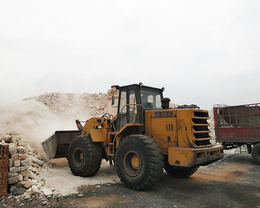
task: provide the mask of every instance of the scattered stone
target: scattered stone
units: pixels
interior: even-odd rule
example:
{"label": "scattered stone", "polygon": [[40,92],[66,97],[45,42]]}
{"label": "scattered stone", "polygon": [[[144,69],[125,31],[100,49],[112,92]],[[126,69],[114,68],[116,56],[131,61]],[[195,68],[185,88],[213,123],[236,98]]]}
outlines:
{"label": "scattered stone", "polygon": [[32,187],[33,183],[32,180],[28,179],[28,180],[21,182],[22,186],[23,186],[28,189],[28,188]]}
{"label": "scattered stone", "polygon": [[20,160],[14,160],[13,162],[13,166],[16,167],[20,167],[21,163],[20,164]]}
{"label": "scattered stone", "polygon": [[44,157],[40,154],[38,153],[36,157],[38,160],[45,161]]}
{"label": "scattered stone", "polygon": [[18,160],[19,160],[19,154],[17,152],[15,155],[14,153],[11,157],[11,158],[13,161]]}
{"label": "scattered stone", "polygon": [[9,172],[13,173],[15,172],[17,172],[15,173],[20,172],[20,167],[11,167],[10,169],[9,167]]}
{"label": "scattered stone", "polygon": [[42,190],[45,196],[51,196],[53,194],[51,190],[46,188],[43,188]]}
{"label": "scattered stone", "polygon": [[22,175],[18,175],[18,181],[21,182],[23,181],[23,176]]}
{"label": "scattered stone", "polygon": [[21,187],[11,186],[10,191],[13,195],[20,195],[26,192],[26,189],[23,187]]}
{"label": "scattered stone", "polygon": [[41,166],[45,163],[44,162],[36,158],[32,158],[32,161],[36,163]]}
{"label": "scattered stone", "polygon": [[25,147],[28,143],[27,141],[21,139],[21,140],[18,141],[18,145],[21,146]]}
{"label": "scattered stone", "polygon": [[47,201],[43,201],[42,204],[43,205],[47,205],[49,203]]}
{"label": "scattered stone", "polygon": [[41,192],[37,187],[36,185],[31,185],[33,186],[29,189],[29,193],[33,195],[37,195],[42,193]]}
{"label": "scattered stone", "polygon": [[29,169],[29,166],[20,166],[20,171],[24,171]]}
{"label": "scattered stone", "polygon": [[22,146],[18,146],[20,147],[17,147],[17,152],[20,154],[26,154],[26,148]]}
{"label": "scattered stone", "polygon": [[13,160],[11,159],[9,159],[9,167],[10,169],[13,165]]}
{"label": "scattered stone", "polygon": [[[30,169],[32,173],[37,174],[38,170],[34,167],[33,167]],[[35,163],[34,162],[34,164],[35,164]],[[32,163],[32,165],[33,165],[33,164]]]}
{"label": "scattered stone", "polygon": [[17,153],[17,145],[15,143],[11,143],[10,145],[9,143],[9,151],[10,155],[13,155]]}
{"label": "scattered stone", "polygon": [[14,177],[19,175],[19,173],[15,172],[9,172],[8,175],[9,178]]}
{"label": "scattered stone", "polygon": [[25,147],[28,153],[29,152],[33,152],[34,150],[28,143]]}
{"label": "scattered stone", "polygon": [[30,171],[28,170],[26,170],[19,173],[24,177],[27,177],[33,179],[35,178],[34,174]]}
{"label": "scattered stone", "polygon": [[19,154],[19,159],[21,160],[25,160],[27,156],[25,155],[27,154]]}
{"label": "scattered stone", "polygon": [[10,143],[12,141],[12,137],[9,135],[7,134],[2,137],[2,138],[5,142]]}
{"label": "scattered stone", "polygon": [[26,158],[25,160],[21,160],[21,165],[24,166],[31,166],[32,163],[30,158]]}
{"label": "scattered stone", "polygon": [[[32,166],[36,168],[37,168],[41,167],[36,163],[32,163]],[[37,170],[36,171],[37,173]]]}
{"label": "scattered stone", "polygon": [[[38,183],[36,179],[34,182],[30,179],[34,179],[37,177],[29,170],[28,170],[32,163],[30,157],[26,158],[26,154],[18,154],[21,153],[26,153],[25,149],[27,148],[18,146],[17,148],[17,152],[19,152],[12,155],[13,156],[10,157],[14,159],[9,159],[10,165],[8,176],[8,185],[12,185],[12,191],[10,186],[10,193],[14,194],[15,195],[19,195],[20,193],[24,193],[24,188],[28,189],[29,188],[33,186],[31,185]],[[39,187],[42,186],[40,181],[39,183]],[[21,158],[25,160],[21,160],[18,158]],[[14,184],[16,188],[13,187]],[[16,146],[11,146],[14,147]],[[23,186],[22,188],[20,187]]]}
{"label": "scattered stone", "polygon": [[19,143],[17,142],[21,139],[20,135],[16,134],[15,133],[12,137],[12,142],[15,143]]}
{"label": "scattered stone", "polygon": [[17,183],[19,180],[19,176],[13,176],[15,177],[8,178],[8,183],[9,185]]}

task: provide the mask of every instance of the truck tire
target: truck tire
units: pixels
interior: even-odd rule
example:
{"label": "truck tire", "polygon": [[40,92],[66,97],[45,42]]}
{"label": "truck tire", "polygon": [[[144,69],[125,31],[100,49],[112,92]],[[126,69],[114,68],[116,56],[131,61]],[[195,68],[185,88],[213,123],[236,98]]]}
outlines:
{"label": "truck tire", "polygon": [[116,170],[120,180],[124,183],[126,187],[135,190],[140,190],[147,189],[154,185],[158,181],[161,176],[163,172],[163,165],[164,165],[162,152],[160,148],[156,142],[151,138],[147,136],[141,135],[132,135],[125,138],[120,142],[116,152],[115,161]]}
{"label": "truck tire", "polygon": [[90,137],[91,136],[78,136],[73,139],[68,149],[68,155],[67,157],[70,169],[74,175],[78,176],[87,177],[95,175],[98,172],[100,168],[102,157],[102,148],[99,143],[94,143]]}
{"label": "truck tire", "polygon": [[260,143],[256,143],[258,144],[255,144],[252,150],[252,153],[251,153],[254,160],[260,164]]}
{"label": "truck tire", "polygon": [[180,167],[172,166],[167,162],[165,162],[164,170],[165,168],[165,170],[170,176],[178,178],[187,178],[194,174],[198,169],[199,167],[190,168]]}

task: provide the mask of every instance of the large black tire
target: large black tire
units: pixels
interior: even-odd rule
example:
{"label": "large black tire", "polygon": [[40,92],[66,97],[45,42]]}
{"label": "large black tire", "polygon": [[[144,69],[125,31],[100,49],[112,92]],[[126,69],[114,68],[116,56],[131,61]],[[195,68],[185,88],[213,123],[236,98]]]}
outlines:
{"label": "large black tire", "polygon": [[255,144],[252,150],[252,154],[251,152],[253,158],[256,162],[260,164],[260,143],[256,143],[258,144]]}
{"label": "large black tire", "polygon": [[128,188],[136,190],[140,190],[147,189],[154,185],[158,181],[161,176],[163,172],[163,165],[164,165],[162,152],[160,148],[156,142],[151,138],[147,136],[141,135],[132,135],[123,139],[120,143],[117,149],[115,159],[115,164],[118,175],[120,179],[125,185]]}
{"label": "large black tire", "polygon": [[68,150],[68,155],[67,155],[69,166],[73,174],[77,176],[87,177],[95,175],[98,172],[100,168],[102,157],[102,148],[99,143],[94,143],[90,137],[91,136],[77,136],[79,137],[74,138],[71,143]]}
{"label": "large black tire", "polygon": [[187,178],[194,174],[198,169],[199,167],[188,168],[182,167],[171,166],[168,162],[165,162],[164,168],[165,170],[170,176],[178,178]]}

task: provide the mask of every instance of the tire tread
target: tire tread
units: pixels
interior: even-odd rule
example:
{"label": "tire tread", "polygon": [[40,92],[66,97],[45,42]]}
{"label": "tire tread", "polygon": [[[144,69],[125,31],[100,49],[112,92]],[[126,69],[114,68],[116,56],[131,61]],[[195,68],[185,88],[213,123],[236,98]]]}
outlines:
{"label": "tire tread", "polygon": [[[151,138],[147,136],[143,135],[132,135],[123,139],[120,143],[117,151],[115,160],[116,162],[115,164],[117,168],[117,173],[120,179],[125,185],[128,188],[136,190],[141,190],[149,188],[155,184],[159,179],[161,176],[163,172],[163,166],[164,164],[163,159],[164,159],[160,148],[156,142]],[[140,180],[134,183],[127,180],[127,179],[122,172],[123,172],[118,165],[118,162],[122,156],[118,155],[118,154],[121,150],[119,149],[123,149],[125,145],[129,145],[127,144],[134,144],[138,147],[142,147],[148,159],[147,170],[145,170],[145,176]]]}

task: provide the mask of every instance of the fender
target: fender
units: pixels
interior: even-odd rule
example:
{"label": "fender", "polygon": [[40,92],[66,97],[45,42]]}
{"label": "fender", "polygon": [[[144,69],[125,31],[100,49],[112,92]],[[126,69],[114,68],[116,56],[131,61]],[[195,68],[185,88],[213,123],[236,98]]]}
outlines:
{"label": "fender", "polygon": [[101,129],[101,128],[99,129],[91,129],[90,128],[89,133],[93,142],[105,142],[106,140],[107,134],[104,130],[106,129]]}

